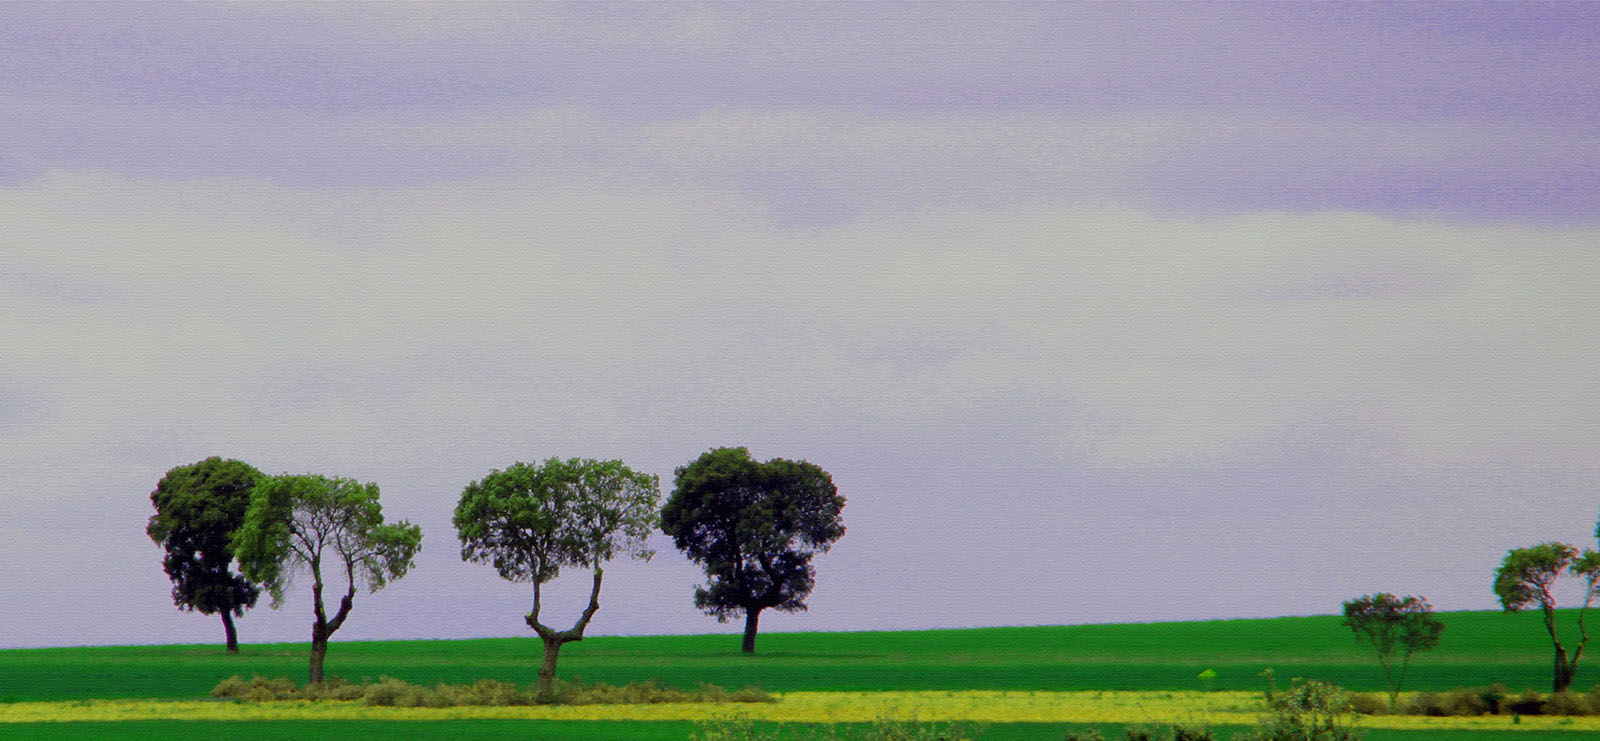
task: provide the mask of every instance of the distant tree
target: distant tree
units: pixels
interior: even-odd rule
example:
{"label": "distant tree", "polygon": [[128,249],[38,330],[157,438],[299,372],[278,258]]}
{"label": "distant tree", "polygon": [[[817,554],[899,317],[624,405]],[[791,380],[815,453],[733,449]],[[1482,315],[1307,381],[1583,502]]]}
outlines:
{"label": "distant tree", "polygon": [[[412,567],[421,542],[420,528],[406,521],[384,524],[377,484],[313,475],[282,475],[263,478],[253,491],[251,503],[233,544],[246,576],[267,587],[275,609],[282,604],[285,589],[294,574],[303,569],[311,573],[314,617],[309,669],[310,683],[321,683],[329,638],[342,626],[350,613],[359,582],[371,593],[400,578]],[[324,600],[324,567],[343,575],[347,585],[334,615],[329,618]]]}
{"label": "distant tree", "polygon": [[[538,701],[553,701],[553,683],[559,650],[564,643],[578,641],[599,607],[598,599],[603,577],[603,563],[625,553],[636,559],[647,560],[654,554],[644,543],[657,524],[658,477],[634,472],[618,460],[550,459],[539,465],[518,462],[503,470],[496,470],[464,487],[453,518],[462,546],[462,560],[492,564],[503,579],[533,584],[532,610],[524,619],[544,643],[539,675]],[[555,579],[563,567],[593,569],[590,601],[573,627],[562,632],[540,623],[541,585]]]}
{"label": "distant tree", "polygon": [[[1544,624],[1554,646],[1553,691],[1558,693],[1566,690],[1571,684],[1588,637],[1583,619],[1596,594],[1596,583],[1600,576],[1600,554],[1592,550],[1579,551],[1576,547],[1561,542],[1546,542],[1534,546],[1509,550],[1496,572],[1494,590],[1505,610],[1513,613],[1537,603],[1543,613]],[[1570,656],[1558,636],[1555,611],[1556,603],[1552,591],[1557,579],[1564,571],[1585,579],[1584,603],[1578,614],[1577,626],[1580,636],[1576,649]]]}
{"label": "distant tree", "polygon": [[261,477],[260,472],[242,461],[214,457],[168,470],[150,496],[157,513],[149,518],[146,530],[149,537],[166,551],[162,567],[172,583],[172,598],[179,610],[221,615],[228,653],[238,653],[237,633],[233,620],[255,605],[260,593],[256,584],[231,570],[234,559],[232,536],[244,520],[252,489]]}
{"label": "distant tree", "polygon": [[753,654],[760,612],[769,608],[787,612],[806,610],[805,600],[814,586],[815,573],[811,561],[815,554],[825,552],[846,532],[840,515],[845,502],[828,473],[810,462],[775,459],[762,463],[754,460],[745,447],[713,449],[675,472],[675,489],[662,509],[662,528],[688,557],[706,570],[708,585],[695,588],[695,605],[723,622],[741,613],[746,617],[742,651]]}
{"label": "distant tree", "polygon": [[[1385,675],[1391,707],[1395,706],[1410,660],[1415,652],[1434,648],[1445,625],[1433,616],[1432,607],[1424,597],[1407,596],[1403,598],[1387,593],[1377,593],[1360,597],[1343,603],[1344,625],[1352,629],[1358,641],[1368,641],[1376,651]],[[1391,659],[1397,648],[1401,653],[1399,675],[1394,676]]]}

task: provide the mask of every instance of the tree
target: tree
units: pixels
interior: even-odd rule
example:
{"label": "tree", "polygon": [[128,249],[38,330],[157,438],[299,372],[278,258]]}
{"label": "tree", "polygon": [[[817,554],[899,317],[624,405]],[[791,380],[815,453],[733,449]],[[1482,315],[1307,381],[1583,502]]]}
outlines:
{"label": "tree", "polygon": [[[1542,611],[1544,624],[1554,646],[1553,692],[1562,692],[1570,686],[1588,637],[1584,623],[1585,614],[1596,594],[1596,583],[1600,576],[1600,554],[1590,549],[1580,553],[1576,547],[1561,542],[1548,542],[1529,547],[1509,550],[1496,572],[1494,590],[1506,612],[1517,612],[1536,603]],[[1558,578],[1564,571],[1585,579],[1584,606],[1579,610],[1577,625],[1580,637],[1576,649],[1570,656],[1558,636],[1553,588]]]}
{"label": "tree", "polygon": [[[537,696],[542,703],[554,700],[553,683],[559,650],[563,644],[582,640],[583,633],[599,607],[598,599],[603,577],[602,564],[622,553],[647,561],[653,554],[644,543],[657,524],[658,477],[630,471],[621,460],[549,459],[539,466],[518,462],[503,470],[496,470],[464,487],[453,518],[462,545],[461,554],[464,561],[492,564],[503,579],[533,584],[532,610],[524,619],[544,643]],[[540,586],[556,578],[563,567],[592,568],[593,578],[589,602],[572,628],[560,632],[540,622],[541,603]]]}
{"label": "tree", "polygon": [[[1410,659],[1416,651],[1432,649],[1438,643],[1444,624],[1433,616],[1432,608],[1425,598],[1409,596],[1401,598],[1387,592],[1360,597],[1343,603],[1344,625],[1351,628],[1358,641],[1366,640],[1375,648],[1385,675],[1391,707],[1395,706]],[[1402,659],[1398,677],[1394,677],[1391,664],[1392,656],[1397,648],[1402,651]]]}
{"label": "tree", "polygon": [[845,532],[840,513],[845,503],[828,473],[810,462],[773,459],[763,463],[755,461],[744,447],[713,449],[675,472],[675,489],[662,510],[662,529],[674,539],[675,545],[707,572],[708,585],[695,588],[695,605],[723,622],[741,613],[746,617],[742,651],[753,654],[760,612],[769,608],[787,612],[806,610],[805,600],[814,586],[815,572],[810,560],[818,553],[826,552]]}
{"label": "tree", "polygon": [[225,631],[227,653],[239,653],[237,633],[233,620],[255,605],[260,589],[248,579],[231,571],[234,555],[231,541],[234,532],[243,523],[251,491],[261,477],[260,471],[241,461],[215,457],[169,470],[150,495],[156,514],[150,517],[146,529],[148,536],[165,550],[163,569],[172,582],[173,603],[181,610],[220,615]]}
{"label": "tree", "polygon": [[[282,603],[285,589],[294,574],[304,569],[311,574],[314,618],[309,670],[310,682],[321,683],[329,638],[342,626],[350,613],[359,582],[371,593],[404,576],[413,565],[421,542],[420,528],[406,521],[384,524],[377,484],[315,475],[283,475],[263,478],[253,491],[250,506],[233,544],[246,576],[267,587],[276,610]],[[334,616],[329,619],[324,599],[324,568],[330,568],[343,575],[347,585]]]}

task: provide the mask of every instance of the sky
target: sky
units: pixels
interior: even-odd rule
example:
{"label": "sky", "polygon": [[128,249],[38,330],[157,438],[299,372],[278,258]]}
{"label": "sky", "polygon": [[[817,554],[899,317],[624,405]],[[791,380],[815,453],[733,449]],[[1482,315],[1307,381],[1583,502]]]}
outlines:
{"label": "sky", "polygon": [[[244,460],[267,473],[317,473],[379,483],[386,515],[422,526],[422,553],[405,579],[360,597],[336,640],[523,636],[532,589],[462,560],[450,516],[463,487],[499,467],[555,457],[618,459],[672,487],[673,469],[720,445],[821,465],[846,497],[844,538],[819,558],[808,612],[762,615],[763,631],[869,630],[1181,620],[1338,613],[1342,601],[1374,591],[1426,595],[1438,610],[1497,609],[1491,575],[1507,549],[1555,539],[1593,548],[1600,507],[1600,4],[1424,3],[516,4],[0,4],[0,621],[0,647],[222,641],[220,620],[174,609],[158,548],[144,533],[152,490],[166,471],[213,455]],[[728,632],[691,604],[702,573],[659,535],[653,561],[611,563],[590,635]],[[302,578],[278,611],[263,601],[238,622],[242,642],[308,640],[309,584]],[[577,571],[548,588],[544,616],[560,627],[584,607],[588,575]]]}

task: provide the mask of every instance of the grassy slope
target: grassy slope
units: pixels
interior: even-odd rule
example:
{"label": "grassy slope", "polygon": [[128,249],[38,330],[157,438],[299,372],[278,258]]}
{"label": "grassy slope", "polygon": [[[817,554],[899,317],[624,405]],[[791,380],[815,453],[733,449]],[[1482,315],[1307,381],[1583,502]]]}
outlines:
{"label": "grassy slope", "polygon": [[[1357,644],[1335,616],[1254,620],[904,632],[771,634],[760,637],[757,656],[740,655],[737,635],[596,637],[563,648],[560,675],[614,683],[651,679],[688,687],[700,680],[733,688],[753,684],[772,690],[1005,689],[1198,689],[1196,674],[1207,667],[1218,671],[1217,689],[1260,689],[1259,671],[1272,666],[1283,681],[1293,676],[1324,679],[1358,690],[1381,690],[1382,678],[1370,649]],[[39,700],[127,697],[199,697],[229,674],[304,677],[305,644],[246,645],[242,654],[228,657],[216,646],[154,646],[0,650],[0,698]],[[1536,614],[1442,613],[1447,626],[1440,648],[1420,656],[1409,674],[1408,689],[1436,689],[1502,681],[1514,689],[1547,687],[1551,647]],[[540,647],[532,638],[451,641],[334,642],[328,657],[328,672],[354,679],[390,675],[418,683],[461,682],[490,677],[526,684],[534,680]],[[1576,686],[1587,689],[1600,671],[1582,665]]]}

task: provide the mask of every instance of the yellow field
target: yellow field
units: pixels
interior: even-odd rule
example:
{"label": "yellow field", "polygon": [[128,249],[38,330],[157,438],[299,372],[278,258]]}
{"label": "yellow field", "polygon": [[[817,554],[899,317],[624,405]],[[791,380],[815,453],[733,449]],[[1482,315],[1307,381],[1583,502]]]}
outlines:
{"label": "yellow field", "polygon": [[[1253,725],[1262,711],[1258,692],[1162,692],[1104,691],[1062,692],[994,691],[921,691],[917,692],[795,692],[780,694],[778,702],[742,704],[685,703],[681,704],[502,707],[411,708],[370,707],[354,702],[316,701],[269,702],[108,700],[0,703],[0,722],[157,720],[435,720],[461,718],[584,720],[702,720],[735,717],[772,721],[813,723],[873,721],[885,717],[923,721],[1056,722],[1143,724],[1183,722],[1216,725]],[[1514,726],[1507,716],[1436,718],[1408,716],[1363,716],[1359,725],[1370,728],[1492,730],[1600,730],[1600,717],[1574,718],[1527,716]]]}

